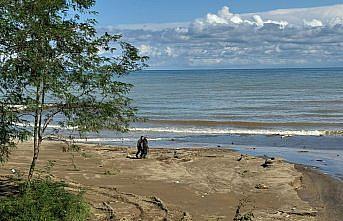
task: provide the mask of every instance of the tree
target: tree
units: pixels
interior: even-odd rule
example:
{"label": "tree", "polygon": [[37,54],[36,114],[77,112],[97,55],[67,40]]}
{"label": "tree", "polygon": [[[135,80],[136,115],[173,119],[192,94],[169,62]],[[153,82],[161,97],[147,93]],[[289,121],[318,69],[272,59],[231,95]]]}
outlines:
{"label": "tree", "polygon": [[[1,154],[8,156],[9,148],[14,146],[16,141],[24,141],[29,135],[33,136],[33,157],[28,177],[31,181],[39,154],[41,143],[51,135],[59,133],[63,130],[74,128],[81,135],[91,131],[99,131],[103,129],[110,129],[123,132],[127,130],[130,122],[136,119],[135,115],[136,109],[131,106],[131,101],[127,96],[132,85],[120,81],[120,76],[136,71],[144,67],[147,57],[140,56],[138,49],[126,42],[122,41],[120,35],[98,34],[95,27],[97,21],[93,18],[96,13],[91,9],[95,4],[95,0],[0,0],[0,99],[2,120],[1,125]],[[52,130],[48,128],[52,122],[59,127]]]}

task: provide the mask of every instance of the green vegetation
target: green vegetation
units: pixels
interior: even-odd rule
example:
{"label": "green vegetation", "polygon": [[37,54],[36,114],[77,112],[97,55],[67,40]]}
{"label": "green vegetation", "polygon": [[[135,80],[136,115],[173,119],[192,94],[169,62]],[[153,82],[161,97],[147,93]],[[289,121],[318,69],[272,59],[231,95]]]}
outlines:
{"label": "green vegetation", "polygon": [[19,194],[5,198],[1,198],[0,203],[0,221],[26,221],[30,220],[41,221],[82,221],[87,219],[90,214],[90,206],[83,200],[82,193],[73,194],[65,190],[66,184],[59,182],[54,182],[49,179],[43,180],[33,180],[29,183],[20,184],[19,189]]}
{"label": "green vegetation", "polygon": [[[1,91],[2,89],[0,85],[0,163],[3,163],[7,161],[12,150],[16,147],[16,143],[15,140],[23,141],[27,140],[30,135],[30,133],[24,129],[16,126],[14,125],[22,123],[22,120],[18,118],[16,113],[12,112],[9,107],[4,105],[4,101],[5,102],[1,96]],[[0,58],[1,56],[1,51],[0,53]],[[1,42],[0,45],[1,47]],[[1,78],[0,81],[1,83]]]}
{"label": "green vegetation", "polygon": [[[146,57],[140,56],[137,48],[121,39],[121,34],[97,33],[95,13],[92,9],[95,5],[96,0],[58,0],[54,1],[40,0],[0,0],[0,162],[5,162],[16,143],[13,141],[25,141],[29,136],[33,137],[33,148],[34,152],[31,165],[29,170],[28,179],[32,179],[42,142],[52,136],[71,142],[76,134],[83,137],[88,132],[97,132],[103,129],[115,130],[124,132],[128,130],[129,123],[135,120],[136,108],[131,106],[131,101],[127,95],[133,85],[120,81],[120,76],[139,70],[145,66]],[[60,126],[49,129],[51,123]]]}
{"label": "green vegetation", "polygon": [[[139,55],[138,49],[121,39],[121,35],[105,33],[97,33],[95,16],[96,12],[91,9],[95,6],[95,0],[22,0],[18,1],[8,0],[0,0],[0,163],[6,162],[17,143],[33,138],[33,156],[28,175],[28,182],[20,185],[19,194],[0,199],[0,220],[33,220],[37,221],[44,220],[85,220],[89,213],[89,206],[82,200],[82,194],[73,194],[66,191],[63,183],[52,182],[49,178],[42,180],[34,180],[33,177],[42,142],[52,137],[62,140],[69,144],[68,149],[71,153],[73,169],[78,170],[74,160],[74,152],[79,152],[79,147],[73,144],[75,134],[83,138],[88,132],[97,132],[104,129],[126,132],[130,122],[136,120],[136,108],[131,106],[131,99],[127,97],[132,85],[121,81],[119,77],[141,69],[146,66],[147,57]],[[50,173],[55,162],[50,160],[42,172]],[[16,174],[17,179],[21,179],[22,174],[19,170]],[[58,126],[50,129],[51,122]]]}

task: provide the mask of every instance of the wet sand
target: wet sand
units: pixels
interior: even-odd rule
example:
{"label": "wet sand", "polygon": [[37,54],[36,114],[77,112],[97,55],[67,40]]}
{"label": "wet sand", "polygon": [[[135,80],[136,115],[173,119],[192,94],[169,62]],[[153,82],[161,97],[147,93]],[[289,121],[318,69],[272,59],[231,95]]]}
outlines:
{"label": "wet sand", "polygon": [[[76,153],[63,152],[63,143],[47,142],[42,145],[36,176],[46,176],[47,162],[54,163],[51,173],[56,180],[63,180],[70,184],[70,189],[76,192],[79,187],[86,190],[85,197],[92,207],[92,220],[127,220],[229,220],[253,214],[255,220],[267,221],[272,220],[310,220],[334,220],[341,221],[343,200],[342,189],[342,183],[324,175],[301,166],[291,164],[279,159],[270,160],[267,167],[260,166],[265,163],[265,159],[249,156],[242,156],[237,152],[221,149],[205,149],[201,148],[185,149],[151,149],[148,159],[134,159],[135,149],[81,144],[81,151]],[[26,175],[31,161],[32,151],[29,143],[19,145],[17,150],[13,152],[9,162],[0,167],[1,181],[11,176],[11,169],[15,168]]]}
{"label": "wet sand", "polygon": [[295,165],[296,169],[303,174],[302,179],[303,186],[298,192],[300,197],[304,200],[309,202],[312,206],[321,208],[320,212],[318,216],[320,220],[332,220],[343,221],[343,183],[341,180],[335,179],[327,175],[321,173],[308,167],[300,165]]}

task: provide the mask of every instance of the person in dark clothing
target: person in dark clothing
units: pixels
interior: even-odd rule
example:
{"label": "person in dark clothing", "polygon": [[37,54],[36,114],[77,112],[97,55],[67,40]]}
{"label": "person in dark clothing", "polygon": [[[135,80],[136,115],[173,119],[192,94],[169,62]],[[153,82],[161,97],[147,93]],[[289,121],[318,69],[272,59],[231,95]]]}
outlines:
{"label": "person in dark clothing", "polygon": [[141,136],[139,140],[137,142],[137,149],[136,158],[140,158],[139,157],[141,158],[143,154],[143,142],[144,136]]}
{"label": "person in dark clothing", "polygon": [[146,157],[148,153],[148,147],[149,149],[148,145],[148,142],[147,137],[144,137],[142,143],[142,151],[141,158],[146,158]]}

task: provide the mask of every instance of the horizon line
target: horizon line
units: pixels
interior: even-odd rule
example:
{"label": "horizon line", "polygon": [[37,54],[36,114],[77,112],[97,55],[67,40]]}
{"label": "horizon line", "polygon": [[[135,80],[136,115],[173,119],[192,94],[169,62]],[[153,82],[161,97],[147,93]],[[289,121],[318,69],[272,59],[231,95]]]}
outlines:
{"label": "horizon line", "polygon": [[163,69],[165,68],[155,69],[143,69],[136,72],[149,71],[182,71],[201,70],[199,71],[206,70],[262,70],[289,69],[343,69],[343,66],[332,66],[328,67],[274,67],[256,68],[214,68],[174,68],[176,69],[169,68]]}

